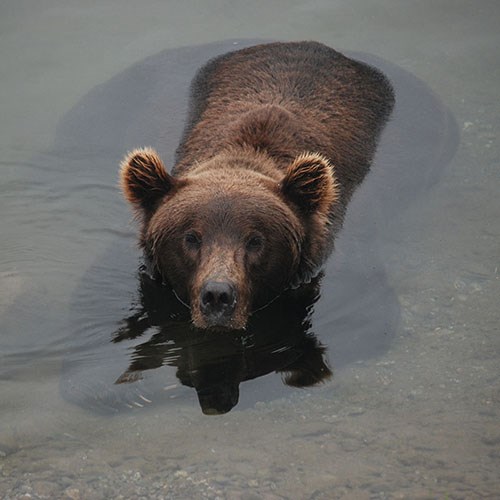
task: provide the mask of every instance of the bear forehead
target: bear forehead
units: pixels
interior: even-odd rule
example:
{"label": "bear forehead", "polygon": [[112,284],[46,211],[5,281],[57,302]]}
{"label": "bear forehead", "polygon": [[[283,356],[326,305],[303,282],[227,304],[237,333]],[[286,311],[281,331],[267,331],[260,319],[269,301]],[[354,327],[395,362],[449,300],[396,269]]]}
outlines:
{"label": "bear forehead", "polygon": [[231,169],[227,171],[223,170],[207,171],[186,176],[183,184],[172,197],[167,198],[165,205],[169,205],[169,210],[173,210],[177,213],[193,214],[210,217],[222,213],[235,214],[240,213],[248,216],[265,217],[278,213],[290,214],[290,209],[282,197],[278,182],[259,173],[249,171],[245,169]]}
{"label": "bear forehead", "polygon": [[[224,190],[218,185],[205,192],[195,189],[187,193],[180,191],[170,198],[159,208],[155,217],[167,218],[180,224],[197,222],[206,225],[214,225],[241,224],[242,226],[250,224],[271,224],[279,219],[287,221],[293,221],[295,217],[292,211],[278,195],[270,193],[253,192],[249,190]],[[186,186],[185,191],[190,189]]]}
{"label": "bear forehead", "polygon": [[298,218],[280,194],[278,183],[265,179],[257,179],[253,176],[248,176],[248,179],[234,179],[234,176],[200,176],[191,178],[171,196],[166,198],[153,216],[149,230],[155,233],[160,232],[169,233],[191,229],[216,233],[229,231],[233,234],[243,234],[249,231],[272,231],[288,233],[301,233],[301,226]]}

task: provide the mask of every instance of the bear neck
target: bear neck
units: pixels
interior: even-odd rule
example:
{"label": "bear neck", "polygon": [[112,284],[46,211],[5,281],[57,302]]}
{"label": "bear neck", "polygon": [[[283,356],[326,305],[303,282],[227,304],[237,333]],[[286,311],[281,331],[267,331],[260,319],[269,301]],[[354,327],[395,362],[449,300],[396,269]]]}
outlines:
{"label": "bear neck", "polygon": [[305,134],[300,118],[280,104],[263,104],[254,106],[244,113],[229,126],[224,140],[229,145],[234,147],[247,148],[252,151],[264,153],[273,160],[279,169],[284,170],[298,154],[303,153],[307,150],[306,145],[301,139]]}
{"label": "bear neck", "polygon": [[234,165],[237,159],[240,168],[247,168],[269,176],[275,179],[283,173],[296,156],[309,150],[310,146],[303,138],[308,136],[303,121],[304,117],[300,117],[278,104],[251,104],[243,112],[239,109],[224,113],[207,112],[192,129],[178,150],[178,161],[173,171],[174,175],[180,175],[198,168],[198,164],[205,164],[208,160],[225,159]]}
{"label": "bear neck", "polygon": [[188,168],[186,168],[177,174],[178,177],[190,176],[202,174],[208,171],[219,170],[231,170],[235,169],[262,175],[276,182],[280,181],[283,175],[282,169],[277,164],[266,152],[256,150],[252,147],[248,146],[232,146],[222,151],[206,161],[198,162]]}

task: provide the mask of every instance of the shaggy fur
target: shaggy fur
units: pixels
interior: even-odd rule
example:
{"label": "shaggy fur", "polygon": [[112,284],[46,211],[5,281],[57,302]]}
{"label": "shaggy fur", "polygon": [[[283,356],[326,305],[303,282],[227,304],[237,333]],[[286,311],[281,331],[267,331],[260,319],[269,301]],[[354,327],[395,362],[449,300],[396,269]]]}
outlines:
{"label": "shaggy fur", "polygon": [[[141,244],[156,274],[171,285],[179,297],[191,306],[193,323],[199,327],[244,328],[251,311],[271,300],[289,286],[307,282],[318,272],[333,247],[334,236],[341,226],[348,201],[369,168],[380,132],[392,109],[393,97],[391,86],[380,72],[366,65],[349,59],[330,48],[315,42],[298,42],[261,45],[217,57],[202,68],[193,82],[190,112],[172,174],[168,174],[159,156],[152,149],[137,149],[122,161],[121,180],[123,192],[142,221]],[[218,304],[206,306],[213,297],[205,291],[214,282],[227,286]]]}

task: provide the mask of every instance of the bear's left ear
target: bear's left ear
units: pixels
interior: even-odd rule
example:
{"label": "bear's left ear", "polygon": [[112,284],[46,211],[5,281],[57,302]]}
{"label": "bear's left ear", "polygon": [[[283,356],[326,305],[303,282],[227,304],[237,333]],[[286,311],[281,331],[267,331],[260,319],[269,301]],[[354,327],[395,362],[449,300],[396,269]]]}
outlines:
{"label": "bear's left ear", "polygon": [[161,160],[155,150],[148,148],[134,150],[125,157],[121,163],[120,178],[121,187],[125,197],[139,212],[149,213],[155,209],[160,199],[172,190],[176,184],[176,179],[168,174]]}
{"label": "bear's left ear", "polygon": [[321,155],[316,153],[305,153],[298,156],[288,168],[281,184],[281,188],[284,195],[302,209],[305,213],[310,214],[315,212],[319,212],[325,215],[330,211],[332,204],[339,198],[338,187],[334,175],[333,168],[327,159]]}

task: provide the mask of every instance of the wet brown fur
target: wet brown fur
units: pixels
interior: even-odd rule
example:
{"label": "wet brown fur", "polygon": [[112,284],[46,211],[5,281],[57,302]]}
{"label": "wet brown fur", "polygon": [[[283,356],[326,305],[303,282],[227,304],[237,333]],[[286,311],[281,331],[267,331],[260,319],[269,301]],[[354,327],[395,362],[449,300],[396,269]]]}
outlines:
{"label": "wet brown fur", "polygon": [[[141,243],[156,272],[171,284],[178,295],[191,304],[193,321],[196,326],[207,326],[198,302],[201,288],[207,279],[228,280],[238,287],[238,304],[226,327],[243,328],[251,310],[291,284],[307,281],[317,272],[332,249],[334,235],[341,226],[347,202],[369,167],[380,131],[392,108],[393,98],[390,85],[378,71],[347,58],[332,49],[312,41],[262,45],[227,54],[210,62],[200,71],[193,84],[190,115],[172,175],[168,174],[157,154],[151,149],[135,150],[123,160],[121,172],[122,191],[142,219]],[[264,246],[256,250],[249,243],[255,236]],[[200,245],[184,242],[188,232],[191,240],[200,239]]]}

